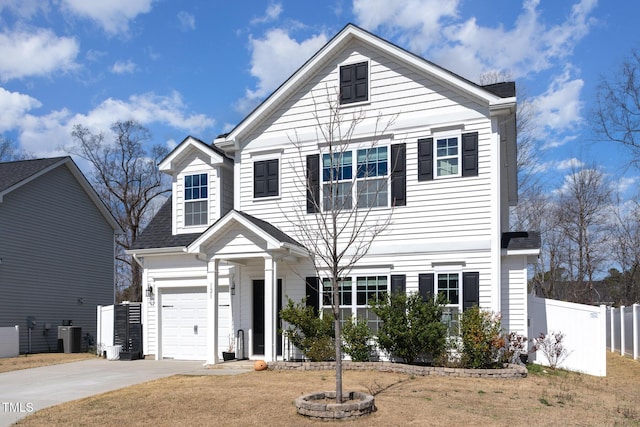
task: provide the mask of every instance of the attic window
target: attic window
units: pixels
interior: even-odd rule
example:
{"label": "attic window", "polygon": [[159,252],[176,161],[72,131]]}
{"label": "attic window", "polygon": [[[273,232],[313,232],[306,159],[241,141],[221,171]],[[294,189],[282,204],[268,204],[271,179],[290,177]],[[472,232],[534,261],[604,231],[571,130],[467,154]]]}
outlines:
{"label": "attic window", "polygon": [[368,90],[369,86],[368,81],[368,62],[362,62],[360,63],[345,65],[340,67],[340,104],[346,104],[367,101],[368,99]]}

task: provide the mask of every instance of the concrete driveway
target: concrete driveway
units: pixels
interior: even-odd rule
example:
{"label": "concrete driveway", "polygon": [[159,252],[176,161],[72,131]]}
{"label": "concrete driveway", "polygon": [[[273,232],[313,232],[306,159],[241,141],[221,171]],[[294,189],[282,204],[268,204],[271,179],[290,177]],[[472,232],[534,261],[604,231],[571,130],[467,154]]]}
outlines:
{"label": "concrete driveway", "polygon": [[43,408],[148,381],[177,374],[196,375],[231,375],[249,371],[246,369],[234,369],[228,368],[206,369],[201,361],[154,360],[112,361],[97,358],[81,361],[4,373],[0,373],[0,427],[8,426],[34,412]]}

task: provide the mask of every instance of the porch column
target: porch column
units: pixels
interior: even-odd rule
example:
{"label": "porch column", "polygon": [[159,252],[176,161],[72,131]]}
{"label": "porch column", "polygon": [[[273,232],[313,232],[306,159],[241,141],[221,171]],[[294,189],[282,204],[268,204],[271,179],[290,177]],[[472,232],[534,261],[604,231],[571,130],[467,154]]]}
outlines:
{"label": "porch column", "polygon": [[265,308],[265,320],[264,324],[265,332],[265,362],[276,361],[276,339],[277,335],[276,310],[276,302],[277,264],[270,255],[265,258],[265,273],[264,278],[265,284],[264,288],[265,296],[264,300]]}
{"label": "porch column", "polygon": [[219,362],[218,353],[218,291],[219,269],[219,259],[214,259],[208,262],[207,281],[208,289],[207,312],[207,357],[206,364],[215,364]]}

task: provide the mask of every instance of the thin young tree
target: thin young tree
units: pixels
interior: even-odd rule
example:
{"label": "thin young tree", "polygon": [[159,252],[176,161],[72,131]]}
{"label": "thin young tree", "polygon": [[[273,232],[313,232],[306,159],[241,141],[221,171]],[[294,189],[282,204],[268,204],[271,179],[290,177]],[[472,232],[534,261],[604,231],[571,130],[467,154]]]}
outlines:
{"label": "thin young tree", "polygon": [[559,191],[556,203],[556,210],[555,214],[558,220],[557,226],[568,248],[564,252],[564,264],[568,271],[574,286],[572,300],[579,302],[592,302],[597,296],[593,294],[597,292],[593,286],[594,276],[601,271],[607,252],[609,220],[609,207],[611,199],[611,193],[603,172],[593,166],[573,170],[565,179],[564,185]]}
{"label": "thin young tree", "polygon": [[[322,156],[316,157],[315,163],[307,158],[308,146],[295,134],[290,140],[298,150],[299,155],[295,164],[290,165],[295,172],[299,192],[307,195],[306,204],[300,204],[292,211],[283,211],[283,215],[288,219],[297,238],[305,244],[313,260],[317,275],[330,283],[332,315],[334,320],[336,377],[336,402],[343,402],[342,371],[341,320],[340,302],[342,279],[349,275],[351,270],[369,251],[375,239],[385,232],[390,224],[392,212],[396,201],[391,199],[388,190],[395,159],[385,148],[378,150],[380,139],[395,120],[395,116],[387,117],[378,116],[368,120],[362,110],[342,110],[338,95],[327,90],[326,101],[314,100],[315,141],[322,147]],[[356,130],[360,127],[366,127],[368,136],[365,141],[355,140]],[[379,165],[384,163],[388,169],[383,172],[366,167],[375,161]],[[320,295],[324,295],[325,287],[321,280],[318,291]],[[390,204],[391,210],[375,209]],[[301,162],[307,168],[299,168]]]}
{"label": "thin young tree", "polygon": [[89,162],[92,167],[90,179],[93,186],[119,222],[125,233],[117,238],[117,249],[116,258],[118,271],[117,286],[120,298],[135,301],[141,301],[141,270],[139,265],[126,255],[125,250],[132,248],[143,228],[164,195],[170,192],[168,181],[158,169],[156,164],[167,155],[167,148],[161,145],[148,146],[151,136],[149,130],[136,121],[116,121],[111,127],[110,139],[102,132],[93,132],[86,127],[79,124],[74,126],[72,133],[73,145],[64,148],[70,153],[78,156]]}

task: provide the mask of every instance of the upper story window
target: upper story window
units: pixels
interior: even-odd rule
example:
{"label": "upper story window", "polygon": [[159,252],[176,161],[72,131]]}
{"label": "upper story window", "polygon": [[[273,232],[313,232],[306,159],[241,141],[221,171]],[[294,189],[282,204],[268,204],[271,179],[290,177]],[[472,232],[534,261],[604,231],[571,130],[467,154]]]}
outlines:
{"label": "upper story window", "polygon": [[353,156],[351,151],[337,152],[323,154],[322,174],[323,190],[323,206],[325,210],[329,210],[352,209]]}
{"label": "upper story window", "polygon": [[456,177],[462,176],[465,177],[478,176],[478,132],[470,132],[472,133],[435,135],[435,137],[423,138],[418,140],[418,181],[425,181],[441,178]]}
{"label": "upper story window", "polygon": [[358,208],[384,207],[389,205],[389,175],[388,146],[356,150],[356,173],[353,177],[353,151],[348,151],[337,153],[323,153],[322,179],[323,185],[323,210],[348,209],[353,208],[353,198]]}
{"label": "upper story window", "polygon": [[367,101],[369,100],[368,93],[369,85],[368,78],[369,74],[367,61],[359,63],[346,65],[341,66],[339,71],[340,77],[340,104],[346,104]]}
{"label": "upper story window", "polygon": [[254,161],[254,198],[273,197],[279,195],[279,159],[269,159],[271,160]]}
{"label": "upper story window", "polygon": [[185,176],[185,197],[185,226],[189,226],[206,225],[208,221],[208,177],[206,173]]}
{"label": "upper story window", "polygon": [[459,174],[460,155],[459,144],[459,138],[456,136],[453,137],[441,138],[436,139],[436,177],[449,176],[458,176]]}

